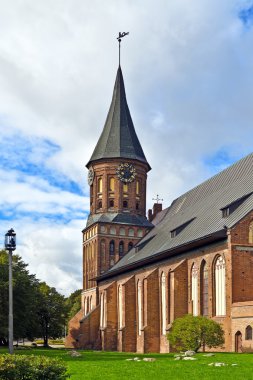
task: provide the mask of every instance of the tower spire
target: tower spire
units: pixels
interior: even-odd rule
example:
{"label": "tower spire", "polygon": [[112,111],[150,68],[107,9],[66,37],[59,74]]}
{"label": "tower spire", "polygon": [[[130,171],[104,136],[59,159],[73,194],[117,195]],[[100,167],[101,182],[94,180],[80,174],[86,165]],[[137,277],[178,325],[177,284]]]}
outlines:
{"label": "tower spire", "polygon": [[118,35],[117,39],[119,43],[119,68],[120,66],[120,62],[121,54],[120,56],[121,43],[121,39],[130,33],[128,32],[119,32],[119,37]]}

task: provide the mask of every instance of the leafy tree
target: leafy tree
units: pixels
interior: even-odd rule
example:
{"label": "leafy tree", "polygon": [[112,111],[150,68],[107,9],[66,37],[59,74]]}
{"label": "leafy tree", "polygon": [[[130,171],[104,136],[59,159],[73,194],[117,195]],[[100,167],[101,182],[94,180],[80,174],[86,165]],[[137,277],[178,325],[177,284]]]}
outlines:
{"label": "leafy tree", "polygon": [[45,347],[48,347],[48,339],[51,338],[55,339],[56,338],[61,337],[64,329],[67,313],[68,309],[67,309],[64,296],[58,293],[54,287],[49,287],[45,282],[41,282],[39,286],[40,293],[39,296],[39,304],[37,310],[38,319],[41,331],[41,334],[43,338]]}
{"label": "leafy tree", "polygon": [[81,295],[82,289],[79,289],[70,294],[70,295],[66,300],[66,307],[68,308],[67,321],[68,322],[81,308]]}
{"label": "leafy tree", "polygon": [[181,318],[177,318],[173,323],[171,332],[167,335],[170,344],[178,350],[192,350],[197,352],[202,346],[204,352],[206,346],[210,348],[222,346],[224,342],[224,332],[221,326],[216,322],[203,316],[199,316],[195,317],[191,315],[187,315]]}
{"label": "leafy tree", "polygon": [[[18,255],[13,255],[13,307],[14,337],[15,339],[27,337],[31,339],[37,335],[38,327],[36,309],[36,301],[38,294],[38,281],[34,275],[30,275],[27,269],[27,264],[24,263]],[[8,297],[8,290],[9,286],[8,279],[8,253],[3,250],[0,253],[0,345],[7,344],[8,330],[8,310],[9,306]]]}

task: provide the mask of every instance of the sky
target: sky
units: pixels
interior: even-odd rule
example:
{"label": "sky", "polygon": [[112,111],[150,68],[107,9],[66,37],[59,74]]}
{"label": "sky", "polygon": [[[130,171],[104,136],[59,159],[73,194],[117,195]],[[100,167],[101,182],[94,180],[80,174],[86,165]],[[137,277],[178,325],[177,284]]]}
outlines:
{"label": "sky", "polygon": [[89,192],[86,167],[103,127],[110,104],[118,65],[118,47],[116,38],[120,32],[130,32],[122,41],[121,63],[125,84],[128,103],[137,134],[152,170],[148,175],[147,208],[151,208],[157,193],[163,200],[163,207],[168,207],[174,199],[246,155],[252,152],[253,118],[253,0],[148,0],[144,1],[124,0],[91,1],[85,0],[0,0],[0,137],[1,141],[0,160],[0,246],[4,246],[4,234],[11,227],[17,232],[17,254],[21,255],[31,272],[66,296],[82,286],[82,230],[85,226],[89,209]]}

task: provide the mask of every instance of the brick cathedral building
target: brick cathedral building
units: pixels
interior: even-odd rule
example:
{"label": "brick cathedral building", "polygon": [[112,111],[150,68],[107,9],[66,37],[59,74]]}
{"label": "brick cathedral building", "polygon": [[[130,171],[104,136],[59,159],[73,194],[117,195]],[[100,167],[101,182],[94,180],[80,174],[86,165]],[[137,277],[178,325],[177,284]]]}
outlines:
{"label": "brick cathedral building", "polygon": [[65,346],[78,348],[112,350],[131,352],[169,352],[170,348],[166,336],[170,331],[173,320],[188,313],[207,316],[222,324],[225,334],[224,351],[253,351],[252,329],[253,323],[253,153],[173,201],[169,207],[163,210],[161,204],[156,203],[146,218],[146,186],[147,174],[150,168],[136,134],[127,103],[122,73],[120,66],[117,73],[112,100],[104,128],[87,166],[90,189],[90,213],[83,235],[83,279],[82,308],[70,322]]}

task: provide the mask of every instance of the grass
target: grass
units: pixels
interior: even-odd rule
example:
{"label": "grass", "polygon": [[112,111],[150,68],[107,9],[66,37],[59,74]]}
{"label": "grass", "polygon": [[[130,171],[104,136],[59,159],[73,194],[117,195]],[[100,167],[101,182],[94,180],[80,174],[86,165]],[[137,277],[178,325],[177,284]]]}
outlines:
{"label": "grass", "polygon": [[[157,380],[169,379],[178,380],[204,380],[215,379],[219,380],[228,379],[253,380],[253,354],[215,353],[214,357],[204,357],[203,354],[196,354],[197,361],[174,361],[174,354],[147,354],[141,355],[137,354],[108,352],[78,351],[81,353],[81,357],[70,357],[69,350],[61,349],[49,349],[37,348],[28,350],[17,350],[16,353],[22,355],[42,355],[63,360],[67,365],[71,376],[70,380],[105,380],[109,379],[132,380],[138,379]],[[127,359],[136,357],[141,358],[150,357],[157,359],[153,362],[147,362],[125,361]],[[213,362],[222,362],[228,365],[224,367],[212,367],[207,365]],[[0,348],[0,355],[8,350]],[[231,366],[234,362],[238,366]]]}

